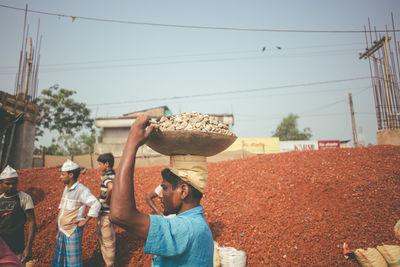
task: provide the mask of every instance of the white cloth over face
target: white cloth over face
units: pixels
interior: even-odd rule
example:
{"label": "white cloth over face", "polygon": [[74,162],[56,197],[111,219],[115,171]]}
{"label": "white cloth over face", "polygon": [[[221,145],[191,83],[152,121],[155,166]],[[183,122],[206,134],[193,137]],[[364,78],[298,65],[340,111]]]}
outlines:
{"label": "white cloth over face", "polygon": [[63,165],[61,168],[61,171],[70,171],[80,168],[79,165],[78,165],[72,161],[68,159]]}
{"label": "white cloth over face", "polygon": [[162,186],[160,185],[158,185],[154,190],[155,193],[159,196],[162,190]]}
{"label": "white cloth over face", "polygon": [[15,169],[14,169],[8,165],[7,166],[0,175],[0,180],[2,180],[12,178],[17,178],[18,176],[18,175]]}

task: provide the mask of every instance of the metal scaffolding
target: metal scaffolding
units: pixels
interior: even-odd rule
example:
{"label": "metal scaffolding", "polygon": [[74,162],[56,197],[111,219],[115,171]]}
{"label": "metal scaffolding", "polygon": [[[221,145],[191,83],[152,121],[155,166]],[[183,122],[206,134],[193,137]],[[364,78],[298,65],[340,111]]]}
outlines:
{"label": "metal scaffolding", "polygon": [[[396,39],[396,33],[394,21],[392,13],[392,30],[389,31],[386,24],[386,32],[382,37],[382,34],[378,34],[375,27],[372,31],[370,23],[368,19],[368,30],[364,25],[366,44],[367,47],[365,52],[360,54],[359,59],[368,58],[374,96],[378,130],[400,129],[400,105],[399,80],[400,76],[399,59],[399,49],[400,45]],[[393,39],[389,34],[389,32],[393,35]],[[392,48],[394,48],[394,53],[392,52]],[[392,40],[394,44],[390,44]]]}
{"label": "metal scaffolding", "polygon": [[13,164],[13,167],[17,169],[22,168],[28,168],[32,166],[32,156],[34,147],[35,133],[34,129],[36,124],[39,119],[39,108],[34,99],[37,97],[40,56],[41,36],[39,42],[39,35],[40,21],[38,21],[38,25],[36,37],[36,44],[34,45],[31,37],[29,37],[29,26],[26,25],[28,4],[26,6],[25,11],[24,26],[22,38],[22,45],[20,53],[18,72],[16,75],[14,95],[0,91],[0,171],[9,164]]}

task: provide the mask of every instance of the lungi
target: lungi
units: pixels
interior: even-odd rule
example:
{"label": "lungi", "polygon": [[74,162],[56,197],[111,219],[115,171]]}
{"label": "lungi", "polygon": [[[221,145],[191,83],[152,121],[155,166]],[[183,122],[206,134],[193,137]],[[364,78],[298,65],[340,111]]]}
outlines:
{"label": "lungi", "polygon": [[82,236],[84,227],[77,227],[69,238],[63,232],[59,231],[56,244],[55,249],[52,265],[54,267],[59,267],[63,266],[68,267],[73,266],[80,267],[83,265],[82,256]]}

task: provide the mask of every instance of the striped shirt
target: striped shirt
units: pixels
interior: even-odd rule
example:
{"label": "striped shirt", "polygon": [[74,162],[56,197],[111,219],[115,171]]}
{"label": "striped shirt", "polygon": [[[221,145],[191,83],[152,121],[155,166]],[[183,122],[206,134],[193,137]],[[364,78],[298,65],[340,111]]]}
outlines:
{"label": "striped shirt", "polygon": [[100,198],[99,200],[102,205],[101,209],[101,213],[104,214],[109,214],[110,207],[108,203],[106,203],[106,198],[108,189],[107,187],[110,182],[112,183],[114,178],[115,178],[115,174],[114,170],[107,170],[101,178],[101,185],[100,194]]}

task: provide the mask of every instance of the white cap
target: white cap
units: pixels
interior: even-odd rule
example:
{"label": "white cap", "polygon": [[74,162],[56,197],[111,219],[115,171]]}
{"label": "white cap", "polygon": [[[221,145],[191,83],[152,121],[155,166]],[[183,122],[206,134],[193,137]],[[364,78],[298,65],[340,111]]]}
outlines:
{"label": "white cap", "polygon": [[12,178],[17,178],[18,176],[17,172],[13,168],[8,165],[7,166],[0,175],[0,180]]}
{"label": "white cap", "polygon": [[61,171],[70,171],[80,168],[79,165],[78,165],[72,161],[68,159],[63,165],[61,168]]}

